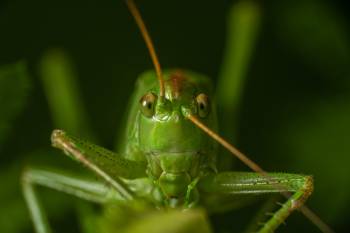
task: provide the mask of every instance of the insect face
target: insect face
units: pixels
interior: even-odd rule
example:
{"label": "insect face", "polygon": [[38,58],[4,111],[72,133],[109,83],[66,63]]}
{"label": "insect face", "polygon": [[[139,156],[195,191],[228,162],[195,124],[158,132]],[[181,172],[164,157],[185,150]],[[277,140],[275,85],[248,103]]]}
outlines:
{"label": "insect face", "polygon": [[140,98],[139,105],[139,117],[138,136],[140,145],[149,164],[148,169],[153,178],[159,181],[163,192],[168,196],[179,198],[184,195],[188,185],[194,178],[198,177],[200,168],[214,166],[214,143],[206,134],[187,119],[185,114],[189,112],[200,117],[209,124],[214,124],[215,112],[210,111],[211,107],[209,99],[209,90],[204,87],[203,83],[190,75],[177,71],[172,71],[166,76],[165,87],[165,97],[161,97],[157,96],[157,82],[155,88],[150,90]]}

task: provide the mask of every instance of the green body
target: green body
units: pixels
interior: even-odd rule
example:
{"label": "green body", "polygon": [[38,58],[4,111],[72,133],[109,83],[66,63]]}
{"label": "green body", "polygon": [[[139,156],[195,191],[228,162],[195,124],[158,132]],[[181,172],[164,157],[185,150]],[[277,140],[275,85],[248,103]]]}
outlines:
{"label": "green body", "polygon": [[[48,187],[104,206],[105,212],[100,216],[81,216],[87,220],[83,228],[84,232],[108,233],[117,232],[172,232],[176,233],[193,232],[211,232],[205,214],[234,209],[247,204],[258,195],[283,192],[294,193],[276,210],[265,210],[257,220],[266,222],[262,225],[252,224],[248,231],[272,232],[296,209],[301,206],[312,192],[313,185],[311,176],[279,173],[269,173],[268,177],[252,172],[238,172],[234,171],[222,172],[216,170],[217,159],[226,165],[231,163],[218,150],[215,142],[187,118],[190,114],[195,116],[211,129],[217,131],[215,99],[212,84],[208,78],[193,72],[182,70],[169,70],[164,73],[165,85],[165,97],[158,96],[159,85],[154,72],[146,72],[138,78],[135,91],[129,103],[130,108],[125,121],[125,133],[121,136],[116,153],[86,141],[76,138],[61,130],[54,130],[51,137],[52,145],[86,167],[100,179],[96,180],[58,170],[29,168],[23,172],[22,181],[23,192],[36,232],[41,233],[51,232],[44,210],[41,206],[36,190],[37,185]],[[259,13],[255,4],[244,2],[231,9],[234,14],[230,17],[229,32],[240,38],[236,41],[230,38],[222,74],[219,80],[217,97],[220,101],[218,108],[223,115],[219,119],[232,123],[239,101],[239,91],[243,79],[243,75],[252,45]],[[225,136],[232,138],[231,128],[222,127]],[[267,219],[265,211],[273,212]],[[51,106],[58,111],[60,106]],[[234,85],[227,88],[226,83]],[[58,98],[52,93],[52,99]]]}
{"label": "green body", "polygon": [[[126,132],[120,143],[118,152],[131,160],[147,162],[147,174],[149,179],[151,179],[154,186],[154,197],[161,195],[163,203],[169,203],[168,200],[172,198],[172,203],[182,204],[189,184],[207,172],[216,172],[216,143],[212,140],[202,131],[185,118],[183,110],[188,109],[191,111],[197,111],[197,104],[194,98],[201,93],[205,93],[209,96],[213,96],[213,90],[210,79],[204,76],[191,72],[185,71],[173,70],[164,73],[165,83],[165,98],[163,102],[157,101],[154,116],[150,118],[143,115],[140,110],[139,101],[145,93],[159,93],[159,86],[154,71],[146,72],[139,77],[136,83],[135,91],[132,96],[130,102],[130,109],[127,117]],[[211,106],[212,110],[204,120],[211,128],[216,129],[217,122],[216,117],[215,107]],[[214,106],[214,100],[210,103]]]}

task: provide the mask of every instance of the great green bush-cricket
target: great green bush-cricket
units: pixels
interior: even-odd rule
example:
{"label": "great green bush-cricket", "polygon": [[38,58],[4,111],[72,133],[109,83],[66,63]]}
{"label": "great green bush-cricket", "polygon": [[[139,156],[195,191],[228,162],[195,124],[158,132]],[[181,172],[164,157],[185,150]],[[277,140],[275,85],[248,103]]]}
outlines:
{"label": "great green bush-cricket", "polygon": [[[97,175],[102,181],[95,181],[74,177],[62,172],[29,168],[25,170],[22,181],[24,194],[36,231],[40,233],[52,232],[39,202],[34,186],[39,185],[44,186],[68,193],[89,201],[109,205],[131,202],[135,200],[141,200],[164,212],[164,216],[168,216],[173,210],[192,211],[201,206],[209,212],[222,208],[224,209],[238,201],[237,196],[245,195],[250,196],[269,193],[281,193],[288,198],[256,231],[261,232],[273,232],[294,210],[299,209],[326,232],[330,230],[303,204],[313,191],[313,181],[311,176],[281,173],[267,173],[217,134],[217,121],[215,100],[213,87],[209,77],[183,69],[170,69],[162,71],[150,37],[139,13],[133,1],[129,0],[127,4],[139,27],[150,53],[155,69],[144,73],[138,78],[136,88],[132,96],[125,133],[120,141],[117,153],[79,139],[61,130],[54,130],[51,137],[52,146],[62,150],[65,154],[81,163]],[[256,172],[218,172],[217,166],[218,148],[217,141]],[[210,229],[204,224],[196,229],[198,222],[194,221],[178,232],[184,232],[189,229],[195,229],[199,232]],[[225,75],[220,81],[224,82],[230,75]],[[96,226],[95,232],[104,232]]]}

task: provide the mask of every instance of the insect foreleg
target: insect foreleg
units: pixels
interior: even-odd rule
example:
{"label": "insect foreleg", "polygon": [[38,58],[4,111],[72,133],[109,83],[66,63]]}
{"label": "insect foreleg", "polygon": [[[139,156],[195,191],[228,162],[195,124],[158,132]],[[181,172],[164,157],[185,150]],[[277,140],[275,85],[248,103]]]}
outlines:
{"label": "insect foreleg", "polygon": [[261,176],[260,174],[247,172],[223,172],[225,173],[214,174],[206,177],[201,180],[198,185],[200,190],[207,193],[228,194],[236,195],[237,194],[262,194],[284,192],[291,192],[293,193],[285,203],[283,203],[279,209],[271,215],[270,219],[262,226],[258,232],[262,233],[269,232],[273,232],[291,213],[293,211],[297,209],[303,204],[313,191],[313,181],[310,176],[290,174],[280,173],[269,173],[268,177]]}
{"label": "insect foreleg", "polygon": [[108,150],[93,144],[71,136],[60,130],[54,130],[51,137],[51,140],[54,147],[61,149],[70,157],[76,160],[84,165],[104,180],[123,196],[124,198],[129,200],[133,199],[133,195],[125,183],[119,178],[121,177],[131,179],[146,177],[146,163],[128,160]]}
{"label": "insect foreleg", "polygon": [[37,233],[47,233],[51,232],[48,222],[36,193],[35,186],[38,185],[42,186],[73,195],[91,202],[99,203],[103,203],[111,199],[118,199],[118,195],[110,188],[100,182],[79,178],[75,176],[69,175],[63,172],[54,172],[46,170],[27,168],[22,175],[22,185],[23,193],[33,221],[35,229]]}

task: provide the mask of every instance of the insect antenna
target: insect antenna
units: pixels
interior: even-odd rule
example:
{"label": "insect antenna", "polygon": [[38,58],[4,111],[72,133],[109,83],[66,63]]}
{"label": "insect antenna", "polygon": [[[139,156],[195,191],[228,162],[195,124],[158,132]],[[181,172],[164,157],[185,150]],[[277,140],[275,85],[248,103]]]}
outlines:
{"label": "insect antenna", "polygon": [[[213,131],[201,122],[197,117],[192,114],[188,114],[186,117],[193,123],[202,130],[224,147],[252,170],[260,174],[265,177],[270,178],[269,174],[247,156],[219,135]],[[327,224],[323,222],[319,216],[315,214],[312,210],[305,205],[301,205],[299,210],[316,226],[324,233],[335,233]],[[280,193],[288,199],[292,195],[288,192],[282,192]],[[277,184],[275,188],[282,188],[284,187]]]}
{"label": "insect antenna", "polygon": [[160,89],[160,97],[163,97],[165,93],[164,82],[164,81],[160,64],[154,47],[153,43],[146,27],[140,13],[135,4],[133,0],[126,0],[126,3],[138,26],[145,42],[151,57],[153,64],[155,68],[159,83]]}

